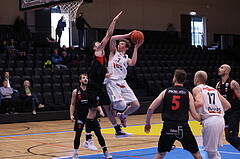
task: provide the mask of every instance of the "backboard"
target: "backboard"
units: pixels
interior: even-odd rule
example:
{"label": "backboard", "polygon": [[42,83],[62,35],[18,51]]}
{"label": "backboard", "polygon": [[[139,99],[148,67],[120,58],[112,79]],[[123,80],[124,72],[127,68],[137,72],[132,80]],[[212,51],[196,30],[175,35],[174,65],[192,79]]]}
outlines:
{"label": "backboard", "polygon": [[[33,9],[46,8],[52,7],[63,3],[74,1],[77,1],[75,0],[19,0],[19,10],[22,11],[29,10]],[[84,0],[84,2],[92,3],[93,0]]]}

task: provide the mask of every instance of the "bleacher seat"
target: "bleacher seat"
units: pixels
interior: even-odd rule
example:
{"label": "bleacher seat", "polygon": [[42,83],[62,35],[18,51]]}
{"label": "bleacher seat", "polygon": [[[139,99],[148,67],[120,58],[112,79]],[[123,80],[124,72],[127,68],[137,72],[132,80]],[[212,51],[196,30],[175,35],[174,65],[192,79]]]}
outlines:
{"label": "bleacher seat", "polygon": [[34,68],[34,74],[39,76],[43,76],[43,73],[42,68]]}
{"label": "bleacher seat", "polygon": [[68,91],[64,92],[63,93],[64,99],[64,103],[68,105],[70,105],[71,100],[71,96],[72,92]]}
{"label": "bleacher seat", "polygon": [[18,84],[22,85],[23,83],[23,82],[20,76],[15,75],[15,76],[12,77],[12,80],[13,84]]}
{"label": "bleacher seat", "polygon": [[51,83],[44,83],[42,84],[43,92],[52,92],[52,87]]}
{"label": "bleacher seat", "polygon": [[53,92],[62,92],[62,85],[59,83],[53,83],[52,88],[53,86]]}
{"label": "bleacher seat", "polygon": [[52,75],[52,79],[53,83],[62,83],[61,78],[61,76],[59,75]]}
{"label": "bleacher seat", "polygon": [[63,83],[62,86],[63,92],[72,91],[72,87],[71,87],[70,83]]}
{"label": "bleacher seat", "polygon": [[46,83],[51,83],[49,84],[53,83],[51,75],[43,75],[43,82]]}
{"label": "bleacher seat", "polygon": [[65,75],[65,74],[61,76],[61,80],[64,84],[65,83],[71,82],[71,79],[69,75]]}
{"label": "bleacher seat", "polygon": [[53,92],[54,104],[59,105],[60,105],[64,103],[63,101],[63,97],[62,92]]}
{"label": "bleacher seat", "polygon": [[78,83],[79,81],[79,76],[77,75],[71,75],[71,79],[72,83]]}
{"label": "bleacher seat", "polygon": [[19,60],[17,61],[16,62],[16,66],[19,68],[25,68],[26,66],[25,67],[25,62],[23,60]]}
{"label": "bleacher seat", "polygon": [[43,81],[42,80],[41,76],[37,75],[33,75],[35,76],[32,76],[32,80],[33,84],[42,84]]}
{"label": "bleacher seat", "polygon": [[53,73],[51,68],[43,68],[43,71],[44,75],[52,75]]}
{"label": "bleacher seat", "polygon": [[33,76],[34,74],[33,68],[24,68],[25,75],[29,76]]}
{"label": "bleacher seat", "polygon": [[26,67],[28,68],[32,68],[33,70],[34,66],[34,63],[32,59],[30,60],[29,58],[26,63]]}
{"label": "bleacher seat", "polygon": [[52,93],[50,92],[43,92],[42,96],[43,94],[43,99],[44,105],[49,105],[50,107],[53,103],[54,105]]}
{"label": "bleacher seat", "polygon": [[7,66],[5,67],[12,68],[16,68],[15,61],[13,60],[8,60],[7,62]]}
{"label": "bleacher seat", "polygon": [[14,69],[15,71],[15,75],[22,76],[26,75],[25,74],[24,70],[22,69],[24,68],[16,68]]}
{"label": "bleacher seat", "polygon": [[42,85],[41,84],[37,84],[33,83],[32,86],[35,92],[42,93],[43,92]]}

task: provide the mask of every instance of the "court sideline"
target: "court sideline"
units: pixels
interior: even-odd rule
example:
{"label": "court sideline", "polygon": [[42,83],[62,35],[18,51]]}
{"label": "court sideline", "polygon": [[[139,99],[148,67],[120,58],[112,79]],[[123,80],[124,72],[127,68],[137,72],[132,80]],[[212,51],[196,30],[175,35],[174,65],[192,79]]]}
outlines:
{"label": "court sideline", "polygon": [[[73,123],[69,120],[58,120],[56,121],[28,122],[24,123],[1,124],[0,135],[0,158],[3,159],[11,158],[24,159],[47,159],[54,158],[71,159],[73,148],[73,142],[74,132],[72,131],[73,127]],[[114,130],[111,126],[110,123],[106,117],[101,119],[102,132],[106,140],[107,145],[114,158],[134,159],[138,158],[145,159],[153,158],[156,152],[156,148],[159,135],[162,126],[159,113],[153,115],[152,122],[152,130],[150,134],[144,134],[145,115],[133,115],[128,117],[128,127],[124,130],[135,135],[131,137],[118,139],[114,137]],[[223,158],[235,159],[240,158],[240,153],[237,151],[223,139],[224,147],[219,149]],[[88,158],[99,159],[103,157],[100,147],[94,136],[95,145],[100,149],[94,152],[81,147],[79,153],[80,158]],[[198,142],[201,152],[204,156],[205,151],[202,151],[201,130],[201,125],[196,121],[190,121],[189,123]],[[186,151],[181,149],[180,143],[176,142],[177,148],[170,153],[166,158],[173,158],[178,157],[173,155],[182,155],[186,159],[192,156]],[[84,132],[81,138],[81,144],[84,140],[85,134]]]}

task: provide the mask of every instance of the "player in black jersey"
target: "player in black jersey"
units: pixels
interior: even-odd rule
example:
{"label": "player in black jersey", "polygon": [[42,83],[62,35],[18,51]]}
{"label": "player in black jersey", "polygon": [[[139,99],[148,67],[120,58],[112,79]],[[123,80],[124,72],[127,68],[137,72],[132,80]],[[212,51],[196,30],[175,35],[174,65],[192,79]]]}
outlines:
{"label": "player in black jersey", "polygon": [[[88,75],[86,74],[81,74],[79,77],[80,87],[77,88],[73,90],[71,99],[70,112],[70,118],[74,123],[75,121],[74,129],[75,133],[74,144],[74,152],[73,159],[78,159],[78,150],[80,143],[80,139],[86,120],[88,114],[89,106],[96,105],[96,101],[89,95],[89,91],[87,89],[88,79]],[[101,128],[97,119],[95,117],[92,122],[93,126],[93,130],[98,139],[100,145],[101,145],[104,155],[106,159],[111,159],[112,157],[108,152],[105,142],[105,141],[101,133]],[[86,140],[83,145],[85,147],[92,150],[97,150],[97,149],[93,144],[93,143],[92,139],[91,139]],[[99,110],[101,115],[104,116],[104,114],[100,106],[98,109]],[[76,113],[74,115],[74,113],[76,109]]]}
{"label": "player in black jersey", "polygon": [[175,141],[176,140],[180,141],[184,149],[188,150],[192,155],[196,159],[203,159],[199,151],[197,143],[188,124],[188,118],[189,120],[188,112],[189,110],[194,119],[201,121],[201,117],[196,111],[194,105],[194,100],[192,95],[187,89],[183,87],[183,85],[187,77],[186,71],[179,69],[175,70],[173,80],[174,86],[168,88],[161,92],[159,96],[154,100],[148,109],[146,118],[145,131],[147,133],[149,133],[151,128],[150,120],[153,113],[156,108],[161,104],[163,104],[162,117],[163,122],[164,120],[163,126],[160,137],[158,143],[158,151],[154,159],[162,159],[166,153],[172,150],[172,147]]}
{"label": "player in black jersey", "polygon": [[228,64],[224,64],[219,67],[218,71],[218,75],[221,76],[221,81],[217,82],[216,88],[220,93],[220,94],[228,100],[231,105],[231,108],[226,111],[224,116],[225,122],[225,132],[226,140],[234,147],[239,151],[240,151],[240,137],[238,137],[239,132],[240,112],[240,88],[238,82],[229,77],[230,72],[231,68]]}
{"label": "player in black jersey", "polygon": [[[109,40],[112,36],[115,26],[116,23],[122,13],[122,10],[113,20],[109,27],[105,36],[101,42],[93,42],[92,48],[94,52],[93,60],[92,61],[91,68],[89,72],[90,84],[89,82],[88,88],[91,92],[92,97],[93,96],[97,96],[95,97],[100,99],[98,105],[100,105],[104,107],[110,121],[114,127],[116,132],[115,135],[116,138],[132,136],[132,134],[131,133],[127,133],[122,130],[120,126],[117,122],[114,116],[111,112],[110,107],[110,100],[106,91],[106,87],[103,84],[107,70],[106,68],[107,62],[105,54],[105,47]],[[93,126],[92,122],[96,115],[96,107],[92,107],[89,109],[89,113],[87,117],[86,126],[86,136],[91,135],[92,126]]]}

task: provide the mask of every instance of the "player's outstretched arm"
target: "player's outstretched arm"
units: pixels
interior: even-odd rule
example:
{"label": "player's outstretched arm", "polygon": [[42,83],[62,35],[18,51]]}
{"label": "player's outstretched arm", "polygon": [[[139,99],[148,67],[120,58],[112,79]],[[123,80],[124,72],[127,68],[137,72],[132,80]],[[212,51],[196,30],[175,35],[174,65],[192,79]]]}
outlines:
{"label": "player's outstretched arm", "polygon": [[116,51],[116,41],[121,39],[130,38],[131,32],[130,33],[121,35],[115,35],[111,37],[110,42],[110,46],[109,44],[110,49],[110,53],[109,58],[110,60],[114,55]]}
{"label": "player's outstretched arm", "polygon": [[144,41],[143,39],[142,41],[138,41],[136,45],[134,47],[133,56],[132,54],[132,59],[129,59],[128,62],[129,67],[130,66],[134,66],[135,65],[137,61],[137,57],[138,49],[142,44]]}
{"label": "player's outstretched arm", "polygon": [[162,103],[164,95],[165,95],[166,90],[164,90],[164,91],[160,93],[160,94],[151,104],[148,109],[146,117],[145,132],[148,133],[150,132],[151,127],[150,120],[152,116],[155,109]]}
{"label": "player's outstretched arm", "polygon": [[100,49],[104,49],[109,40],[113,34],[115,26],[115,25],[120,16],[121,16],[122,12],[122,10],[112,21],[107,31],[105,36],[101,42],[101,44]]}

